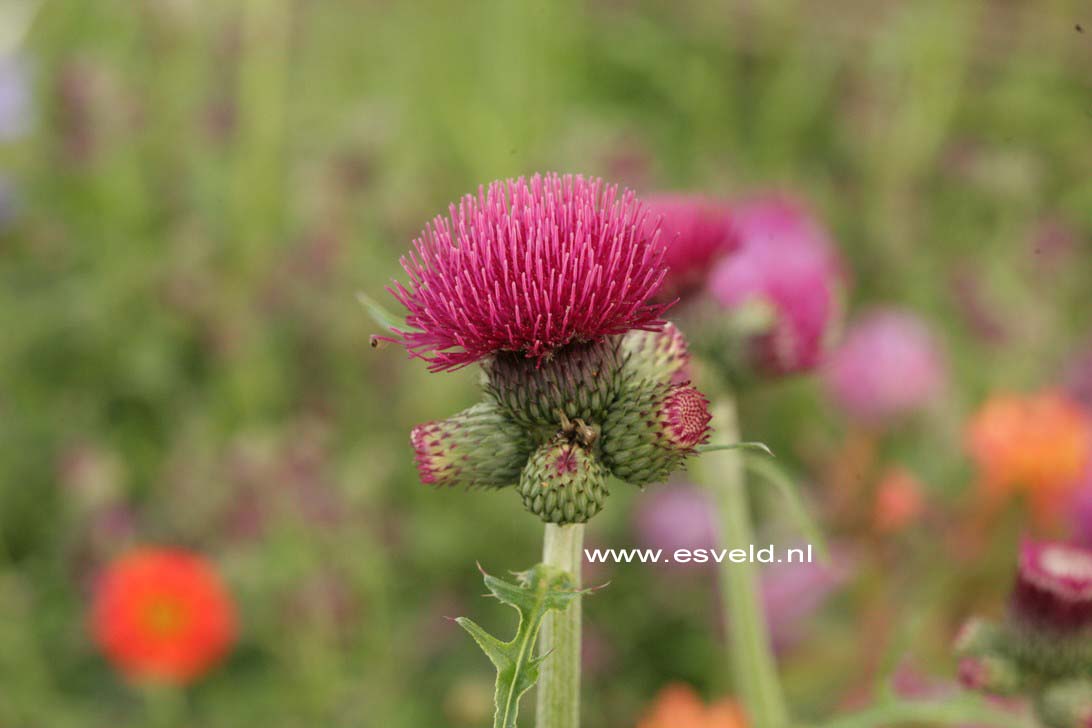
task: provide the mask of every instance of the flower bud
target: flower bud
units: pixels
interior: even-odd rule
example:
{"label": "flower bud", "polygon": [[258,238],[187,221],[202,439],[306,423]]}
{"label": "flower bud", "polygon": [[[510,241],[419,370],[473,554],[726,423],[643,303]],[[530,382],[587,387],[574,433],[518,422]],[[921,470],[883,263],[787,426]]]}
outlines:
{"label": "flower bud", "polygon": [[428,422],[417,426],[412,430],[411,440],[421,481],[426,484],[441,486],[463,485],[469,487],[501,488],[517,483],[532,448],[523,430],[504,415],[499,406],[493,402],[486,400],[445,420]]}
{"label": "flower bud", "polygon": [[608,414],[602,429],[602,450],[605,462],[615,476],[639,486],[662,481],[681,466],[686,457],[695,451],[695,447],[708,439],[710,416],[707,399],[690,384],[653,384],[634,388],[620,397]]}
{"label": "flower bud", "polygon": [[1085,631],[1092,626],[1092,551],[1078,546],[1060,543],[1027,541],[1022,544],[1017,579],[1012,598],[1012,613],[1015,621],[1034,630],[1050,632],[1060,636]]}
{"label": "flower bud", "polygon": [[1038,697],[1035,703],[1036,713],[1041,723],[1048,728],[1092,728],[1092,681],[1086,678],[1079,678],[1059,682],[1048,686]]}
{"label": "flower bud", "polygon": [[486,376],[484,387],[514,421],[527,427],[554,426],[560,424],[559,411],[572,420],[598,421],[616,396],[620,386],[620,373],[623,361],[620,337],[614,336],[595,342],[572,344],[557,350],[544,359],[534,359],[515,352],[499,352],[483,365]]}
{"label": "flower bud", "polygon": [[644,383],[657,383],[680,384],[690,380],[690,355],[685,337],[674,324],[667,323],[661,331],[631,331],[622,340],[622,351],[625,358],[624,377],[628,386],[634,386]]}
{"label": "flower bud", "polygon": [[593,454],[577,443],[559,437],[537,449],[531,456],[520,477],[519,487],[525,507],[545,522],[561,525],[586,522],[600,511],[608,494],[607,483],[608,472]]}

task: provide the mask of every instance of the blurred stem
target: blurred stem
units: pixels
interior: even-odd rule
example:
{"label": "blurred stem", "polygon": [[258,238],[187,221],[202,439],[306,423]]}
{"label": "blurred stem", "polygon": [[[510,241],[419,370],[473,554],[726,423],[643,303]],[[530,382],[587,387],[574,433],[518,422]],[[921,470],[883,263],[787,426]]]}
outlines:
{"label": "blurred stem", "polygon": [[[726,559],[721,566],[720,584],[729,644],[729,657],[737,696],[744,702],[751,728],[782,728],[788,724],[789,718],[771,647],[769,632],[761,607],[757,565],[749,562],[733,563]],[[723,549],[748,549],[754,538],[744,472],[742,454],[738,449],[702,453],[694,468],[697,480],[713,492],[716,498]],[[719,440],[736,443],[741,438],[734,398],[724,393],[713,404],[711,424]]]}
{"label": "blurred stem", "polygon": [[[540,654],[550,656],[543,662],[537,695],[536,728],[578,728],[580,720],[581,600],[579,594],[564,612],[554,611],[546,616],[539,636]],[[562,569],[570,574],[576,589],[580,588],[584,524],[561,525],[547,524],[545,528],[543,563]]]}
{"label": "blurred stem", "polygon": [[180,689],[170,685],[146,685],[141,687],[145,711],[147,718],[146,725],[150,728],[181,728],[185,723],[186,702],[185,695]]}
{"label": "blurred stem", "polygon": [[261,247],[270,244],[276,236],[283,214],[282,186],[284,171],[284,144],[286,113],[286,95],[291,27],[291,3],[281,0],[248,0],[242,7],[242,29],[236,109],[237,119],[237,143],[232,195],[234,222],[240,240],[244,270],[248,270]]}
{"label": "blurred stem", "polygon": [[833,719],[822,724],[817,728],[872,728],[879,726],[910,724],[962,725],[977,724],[996,726],[1000,728],[1029,728],[1034,723],[1018,714],[1006,713],[1001,709],[987,704],[979,698],[968,699],[964,694],[946,701],[917,702],[897,700],[869,707],[852,714]]}

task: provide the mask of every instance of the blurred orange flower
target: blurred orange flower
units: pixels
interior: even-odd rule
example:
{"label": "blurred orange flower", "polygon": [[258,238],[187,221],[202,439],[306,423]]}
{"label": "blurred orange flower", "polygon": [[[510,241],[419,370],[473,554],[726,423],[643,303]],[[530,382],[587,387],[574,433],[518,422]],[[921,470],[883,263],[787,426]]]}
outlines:
{"label": "blurred orange flower", "polygon": [[746,723],[741,709],[734,701],[726,699],[707,706],[691,686],[683,684],[672,684],[663,688],[638,724],[636,728],[746,728]]}
{"label": "blurred orange flower", "polygon": [[910,471],[901,467],[895,467],[886,471],[877,486],[873,522],[875,530],[886,533],[899,531],[917,519],[924,509],[925,502],[923,485]]}
{"label": "blurred orange flower", "polygon": [[1092,453],[1092,422],[1082,409],[1059,393],[1047,391],[1031,395],[996,395],[988,400],[969,422],[966,437],[968,450],[978,466],[984,495],[995,502],[1017,495],[1026,496],[1033,514],[1042,526],[1055,523],[1081,476]]}
{"label": "blurred orange flower", "polygon": [[200,556],[182,550],[144,547],[136,549],[122,556],[108,567],[97,583],[90,618],[91,633],[106,655],[127,677],[136,681],[185,684],[200,676],[222,659],[235,640],[236,626],[233,603],[212,566]]}

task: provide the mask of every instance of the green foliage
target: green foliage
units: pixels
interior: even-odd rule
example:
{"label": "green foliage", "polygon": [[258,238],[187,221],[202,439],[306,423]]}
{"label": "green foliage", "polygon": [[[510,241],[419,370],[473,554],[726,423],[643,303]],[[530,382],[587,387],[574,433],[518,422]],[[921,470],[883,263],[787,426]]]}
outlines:
{"label": "green foliage", "polygon": [[550,610],[563,610],[582,592],[574,588],[572,577],[566,572],[541,563],[526,571],[515,574],[516,583],[507,582],[483,572],[484,583],[493,597],[517,610],[520,618],[516,634],[510,641],[503,641],[491,635],[470,619],[462,616],[456,620],[474,639],[497,669],[494,728],[516,728],[520,698],[538,681],[540,666],[550,655],[535,656],[534,647],[544,617]]}

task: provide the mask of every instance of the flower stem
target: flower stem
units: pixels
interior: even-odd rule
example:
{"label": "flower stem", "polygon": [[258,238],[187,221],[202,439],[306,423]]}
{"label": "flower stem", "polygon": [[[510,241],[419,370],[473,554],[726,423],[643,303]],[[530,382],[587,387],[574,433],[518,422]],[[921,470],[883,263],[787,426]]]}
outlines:
{"label": "flower stem", "polygon": [[[579,728],[581,649],[581,598],[579,594],[564,611],[555,611],[546,616],[539,635],[540,654],[550,654],[543,663],[537,692],[536,728]],[[562,525],[547,524],[545,528],[543,563],[568,571],[576,588],[580,587],[584,524]]]}
{"label": "flower stem", "polygon": [[[768,628],[761,608],[757,566],[747,562],[734,563],[726,559],[722,565],[719,579],[729,641],[729,656],[736,693],[745,705],[751,728],[782,728],[790,722],[772,651]],[[741,453],[737,449],[703,453],[693,467],[697,480],[715,494],[724,549],[747,549],[754,538]],[[713,403],[711,424],[719,439],[728,442],[739,441],[738,417],[734,399],[729,395],[722,395]]]}

